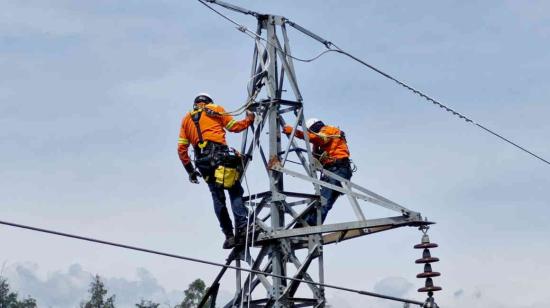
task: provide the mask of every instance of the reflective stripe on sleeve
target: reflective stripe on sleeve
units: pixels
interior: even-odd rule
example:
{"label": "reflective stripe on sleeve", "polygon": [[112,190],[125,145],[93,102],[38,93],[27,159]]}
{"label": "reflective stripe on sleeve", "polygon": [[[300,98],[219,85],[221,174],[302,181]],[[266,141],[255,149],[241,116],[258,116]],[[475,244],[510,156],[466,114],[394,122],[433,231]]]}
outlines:
{"label": "reflective stripe on sleeve", "polygon": [[231,129],[234,125],[236,122],[236,120],[232,119],[226,126],[227,129]]}
{"label": "reflective stripe on sleeve", "polygon": [[184,138],[179,138],[178,140],[178,144],[187,145],[189,144],[189,140]]}

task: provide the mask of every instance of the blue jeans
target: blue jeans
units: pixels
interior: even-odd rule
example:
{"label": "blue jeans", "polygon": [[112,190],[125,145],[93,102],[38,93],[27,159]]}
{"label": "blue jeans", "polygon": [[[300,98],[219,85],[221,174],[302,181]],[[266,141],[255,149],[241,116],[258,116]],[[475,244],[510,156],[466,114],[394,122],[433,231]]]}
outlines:
{"label": "blue jeans", "polygon": [[[227,210],[225,193],[223,188],[218,185],[213,181],[207,181],[213,200],[214,209],[223,233],[227,235],[233,234],[233,226]],[[247,223],[248,211],[244,205],[242,196],[244,192],[240,182],[237,181],[233,187],[228,190],[230,201],[235,222],[235,226],[237,229],[246,228]]]}
{"label": "blue jeans", "polygon": [[[322,222],[324,223],[328,213],[332,208],[337,199],[341,194],[341,193],[325,187],[321,187],[320,191],[321,203],[321,214]],[[329,167],[325,169],[345,179],[349,180],[352,176],[352,172],[351,168],[348,163],[344,165],[341,165]],[[337,180],[329,177],[323,174],[319,180],[335,185],[342,187],[341,183]],[[317,215],[314,211],[314,213],[307,215],[306,222],[310,225],[317,225]]]}

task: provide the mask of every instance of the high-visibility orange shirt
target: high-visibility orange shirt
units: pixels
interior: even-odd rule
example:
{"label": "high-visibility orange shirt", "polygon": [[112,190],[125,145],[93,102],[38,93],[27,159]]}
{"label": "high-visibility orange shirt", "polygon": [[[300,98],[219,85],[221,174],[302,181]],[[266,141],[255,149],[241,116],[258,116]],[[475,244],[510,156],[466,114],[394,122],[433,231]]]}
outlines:
{"label": "high-visibility orange shirt", "polygon": [[[225,109],[221,106],[214,104],[206,104],[202,106],[203,110],[199,120],[203,141],[209,141],[221,144],[226,144],[225,134],[225,130],[237,133],[243,131],[254,121],[248,117],[239,121],[236,120],[230,115],[225,114]],[[199,142],[199,135],[195,124],[192,118],[192,112],[188,112],[183,119],[181,125],[178,142],[178,155],[184,166],[191,162],[188,151],[189,145],[197,146]],[[207,114],[206,108],[212,110],[215,114],[211,115]]]}
{"label": "high-visibility orange shirt", "polygon": [[[333,126],[325,126],[317,133],[308,132],[309,139],[312,144],[319,149],[319,152],[326,152],[326,157],[322,157],[321,162],[323,164],[329,164],[333,162],[337,159],[347,158],[351,156],[345,139],[342,135],[342,131],[338,128]],[[296,138],[304,139],[304,133],[298,129],[295,134]],[[284,126],[284,133],[289,134],[292,132],[292,127],[288,126]]]}

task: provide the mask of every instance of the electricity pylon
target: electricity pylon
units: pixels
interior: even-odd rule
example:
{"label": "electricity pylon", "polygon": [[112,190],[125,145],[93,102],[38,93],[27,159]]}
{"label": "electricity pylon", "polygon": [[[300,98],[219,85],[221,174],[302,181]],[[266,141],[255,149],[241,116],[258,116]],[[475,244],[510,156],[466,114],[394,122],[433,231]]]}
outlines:
{"label": "electricity pylon", "polygon": [[[324,287],[314,283],[324,284],[323,246],[378,232],[406,226],[422,227],[430,224],[418,213],[410,210],[365,188],[324,169],[314,157],[306,133],[302,147],[295,138],[297,128],[306,132],[303,99],[296,77],[286,25],[290,26],[326,44],[325,40],[281,16],[261,14],[216,0],[206,0],[232,10],[256,17],[258,22],[256,33],[240,27],[242,32],[247,32],[255,39],[253,61],[248,89],[249,101],[247,108],[255,110],[256,116],[251,135],[245,132],[241,149],[245,163],[245,172],[252,157],[261,159],[270,181],[268,190],[245,197],[248,206],[252,208],[247,249],[235,249],[227,259],[227,266],[234,262],[240,267],[243,260],[253,270],[275,274],[271,276],[253,273],[236,272],[236,285],[234,297],[228,303],[222,303],[224,308],[239,307],[243,302],[251,307],[324,307],[326,303]],[[342,223],[321,225],[320,204],[320,187],[325,187],[342,193],[341,198],[347,198],[357,220]],[[400,213],[396,216],[373,219],[366,219],[358,200],[367,202]],[[203,307],[210,299],[210,307],[215,307],[219,283],[228,268],[223,268],[215,279],[199,307]],[[291,191],[285,185],[285,177],[293,177],[312,184],[312,191],[307,193]],[[311,226],[305,221],[304,216],[317,210],[317,225]],[[294,130],[283,143],[281,129],[288,122]],[[333,185],[318,179],[319,172],[340,182],[341,186]],[[289,162],[298,163],[303,171],[297,171],[287,166]],[[293,95],[292,99],[283,98],[287,84]],[[256,100],[260,93],[265,93],[266,99]],[[296,157],[299,162],[291,161],[288,157]],[[262,132],[267,132],[269,137],[263,137]],[[296,279],[286,279],[281,277],[291,277]],[[260,286],[266,291],[261,293]]]}

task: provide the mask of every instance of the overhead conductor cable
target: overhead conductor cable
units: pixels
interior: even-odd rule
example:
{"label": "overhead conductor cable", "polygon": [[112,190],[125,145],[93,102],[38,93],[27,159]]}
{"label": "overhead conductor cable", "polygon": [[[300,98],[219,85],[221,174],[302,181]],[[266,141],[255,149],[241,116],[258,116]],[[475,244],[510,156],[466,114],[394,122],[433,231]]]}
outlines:
{"label": "overhead conductor cable", "polygon": [[256,270],[243,268],[196,258],[173,254],[145,248],[96,239],[88,237],[40,228],[27,225],[24,225],[0,220],[0,224],[2,225],[25,229],[33,231],[81,240],[111,246],[158,255],[213,266],[248,272],[250,273],[263,275],[303,283],[355,293],[368,296],[380,298],[423,306],[422,302],[385,295],[356,289],[348,288],[330,284],[314,282],[306,280]]}
{"label": "overhead conductor cable", "polygon": [[[533,152],[504,136],[492,130],[442,103],[419,90],[401,81],[393,76],[345,51],[330,41],[325,39],[295,23],[287,19],[283,19],[287,24],[306,35],[322,43],[327,49],[310,59],[302,59],[288,54],[283,50],[277,46],[273,45],[264,38],[249,30],[244,26],[213,8],[202,0],[197,0],[201,3],[225,19],[236,25],[238,30],[246,34],[255,40],[255,36],[276,48],[281,53],[297,61],[309,63],[316,60],[327,53],[334,52],[344,55],[390,80],[391,80],[410,91],[416,94],[437,106],[465,121],[474,125],[505,142],[543,162],[550,165],[550,161]],[[229,4],[214,0],[207,0],[207,2],[214,3],[241,13],[251,15],[257,17],[262,15],[256,12],[241,10],[233,7]]]}

